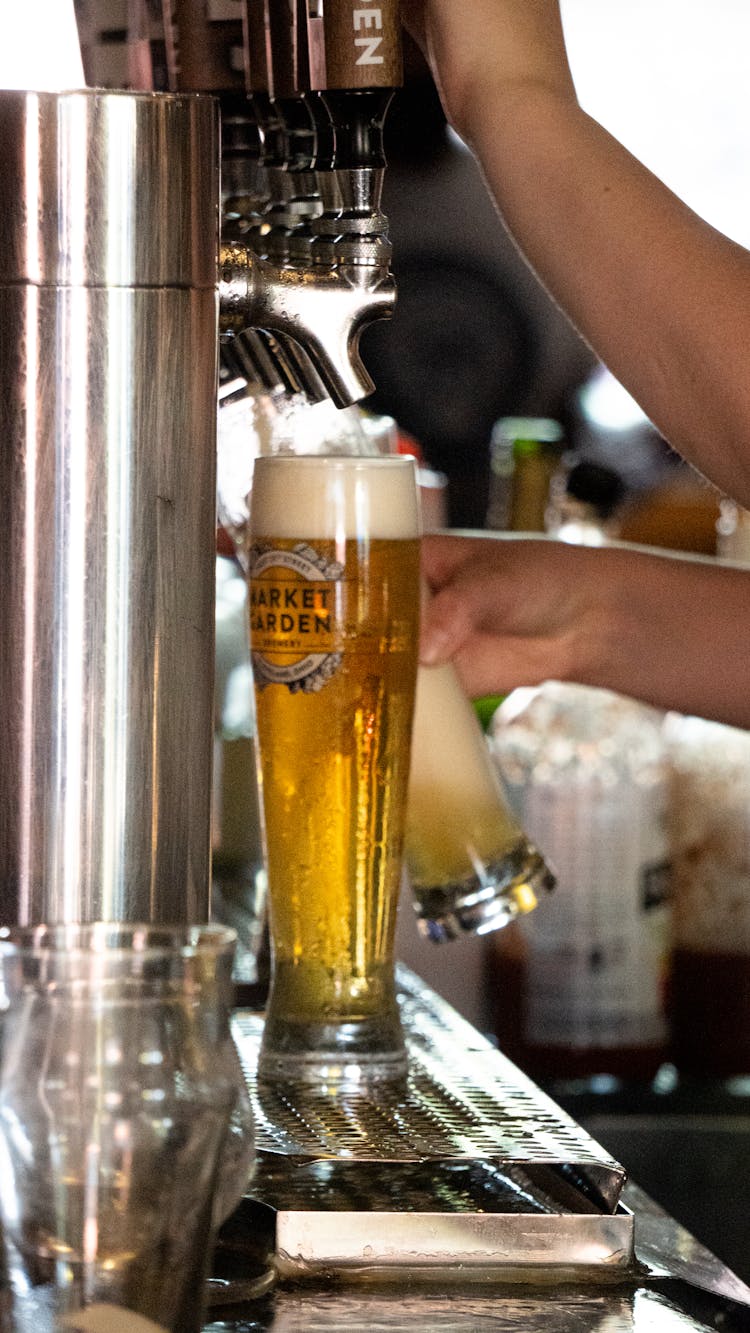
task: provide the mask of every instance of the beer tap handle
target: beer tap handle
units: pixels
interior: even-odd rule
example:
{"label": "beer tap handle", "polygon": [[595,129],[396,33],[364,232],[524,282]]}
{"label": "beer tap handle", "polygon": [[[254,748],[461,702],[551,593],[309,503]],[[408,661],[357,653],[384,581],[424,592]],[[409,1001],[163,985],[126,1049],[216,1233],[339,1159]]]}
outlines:
{"label": "beer tap handle", "polygon": [[224,336],[232,336],[252,324],[296,341],[311,358],[325,388],[339,408],[348,406],[370,393],[373,386],[358,354],[360,334],[371,321],[391,315],[396,291],[391,276],[375,265],[342,265],[316,273],[275,266],[253,254],[245,244],[227,243],[222,245],[219,288]]}
{"label": "beer tap handle", "polygon": [[335,89],[396,88],[402,83],[403,71],[400,8],[398,0],[363,0],[354,9],[348,0],[296,0],[307,35],[306,45],[311,89],[322,91]]}
{"label": "beer tap handle", "polygon": [[[300,40],[299,16],[294,4],[270,4],[268,0],[243,0],[246,86],[259,121],[263,140],[262,158],[269,182],[269,201],[255,237],[254,253],[281,266],[306,267],[312,262],[310,220],[322,210],[313,168],[318,136],[312,110],[302,93],[307,81],[307,62],[305,42]],[[287,338],[268,335],[271,354],[279,361],[279,369],[290,392],[300,393],[315,403],[328,395],[321,379],[304,348]]]}
{"label": "beer tap handle", "polygon": [[170,88],[174,91],[224,93],[229,91],[242,92],[244,88],[242,61],[242,25],[239,19],[215,19],[210,16],[209,6],[190,0],[162,0],[166,45],[166,56]]}
{"label": "beer tap handle", "polygon": [[241,15],[243,38],[244,72],[246,92],[250,95],[262,91],[270,95],[271,89],[271,59],[270,0],[243,0]]}
{"label": "beer tap handle", "polygon": [[[273,175],[271,226],[278,228],[280,245],[270,247],[271,258],[287,258],[296,265],[311,262],[311,241],[310,222],[322,209],[313,167],[316,151],[316,126],[305,93],[308,77],[305,43],[301,41],[297,9],[293,2],[269,5],[267,30],[268,38],[261,75],[265,94],[263,113],[270,118],[276,132],[271,143],[266,145],[266,162]],[[284,249],[284,243],[293,234],[296,244],[291,251]],[[251,56],[246,65],[252,75],[253,60]],[[250,7],[258,0],[245,0]],[[251,37],[248,23],[248,44]]]}
{"label": "beer tap handle", "polygon": [[[361,332],[373,320],[391,316],[396,290],[390,270],[391,250],[380,205],[383,169],[382,128],[393,87],[401,82],[401,32],[397,5],[391,0],[366,0],[354,11],[347,0],[292,0],[274,6],[270,0],[244,0],[243,25],[248,92],[258,107],[272,199],[277,201],[266,215],[265,252],[227,239],[221,253],[220,292],[223,333],[229,337],[251,324],[296,343],[311,360],[315,374],[338,406],[346,406],[368,395],[374,387],[358,353]],[[292,178],[311,174],[314,166],[318,181],[329,181],[322,216],[293,194]],[[307,217],[322,244],[315,253],[316,239],[304,236]]]}
{"label": "beer tap handle", "polygon": [[[329,165],[333,176],[323,185],[327,213],[331,221],[335,215],[335,200],[339,194],[344,215],[354,208],[362,214],[370,203],[372,213],[379,213],[385,157],[383,146],[383,122],[394,91],[403,82],[403,60],[399,0],[364,0],[355,10],[343,0],[308,0],[306,26],[311,89],[317,91],[334,126],[334,152]],[[386,221],[380,216],[377,225],[384,235]],[[323,234],[333,234],[333,227],[323,229]]]}
{"label": "beer tap handle", "polygon": [[320,235],[365,234],[386,238],[387,220],[381,211],[382,186],[386,162],[383,144],[384,122],[394,91],[391,87],[359,90],[329,90],[320,94],[334,127],[334,153],[328,180],[323,186],[327,209],[324,222],[318,227]]}
{"label": "beer tap handle", "polygon": [[[354,10],[342,0],[314,0],[308,11],[311,81],[333,126],[333,154],[326,170],[319,170],[324,209],[315,224],[316,238],[313,250],[318,267],[335,269],[343,277],[357,270],[359,284],[389,292],[393,302],[396,290],[390,273],[391,248],[387,233],[387,220],[381,210],[383,177],[386,164],[383,142],[384,120],[395,89],[403,81],[400,13],[397,0],[366,0]],[[384,303],[378,317],[393,313]]]}

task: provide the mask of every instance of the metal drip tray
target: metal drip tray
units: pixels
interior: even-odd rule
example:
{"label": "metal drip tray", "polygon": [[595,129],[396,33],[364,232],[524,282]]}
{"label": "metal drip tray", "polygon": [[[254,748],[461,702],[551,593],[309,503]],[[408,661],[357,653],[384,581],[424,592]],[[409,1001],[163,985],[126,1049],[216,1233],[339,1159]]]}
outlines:
{"label": "metal drip tray", "polygon": [[341,1093],[288,1083],[281,1088],[257,1087],[255,1073],[263,1020],[259,1015],[240,1011],[234,1018],[235,1036],[252,1097],[257,1128],[258,1164],[246,1205],[274,1210],[276,1261],[281,1274],[358,1273],[369,1276],[397,1271],[459,1273],[462,1278],[501,1274],[507,1281],[546,1269],[558,1279],[563,1271],[579,1274],[584,1270],[621,1277],[633,1267],[633,1217],[619,1202],[625,1170],[552,1101],[413,974],[399,968],[399,989],[410,1060],[406,1088]]}

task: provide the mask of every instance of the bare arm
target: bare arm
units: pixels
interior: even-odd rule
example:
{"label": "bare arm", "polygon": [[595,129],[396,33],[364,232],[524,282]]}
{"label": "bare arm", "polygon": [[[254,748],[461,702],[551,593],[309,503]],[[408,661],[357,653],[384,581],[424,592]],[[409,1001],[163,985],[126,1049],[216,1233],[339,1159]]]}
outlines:
{"label": "bare arm", "polygon": [[750,508],[750,255],[697,217],[578,106],[567,61],[556,0],[411,0],[406,11],[432,62],[448,116],[476,152],[505,223],[544,284],[599,355],[674,447],[722,490]]}
{"label": "bare arm", "polygon": [[477,696],[540,683],[547,679],[568,680],[617,691],[656,705],[750,729],[750,651],[750,571],[706,561],[623,547],[594,548],[574,546],[542,538],[433,536],[423,539],[424,573],[435,594],[423,618],[422,656],[425,663],[453,659],[470,694]]}

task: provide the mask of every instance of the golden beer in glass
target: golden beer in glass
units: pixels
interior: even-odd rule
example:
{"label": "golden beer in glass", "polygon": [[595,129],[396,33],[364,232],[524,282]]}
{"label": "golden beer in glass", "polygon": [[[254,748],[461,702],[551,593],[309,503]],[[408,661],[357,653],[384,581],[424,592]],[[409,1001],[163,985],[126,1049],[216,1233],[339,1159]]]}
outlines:
{"label": "golden beer in glass", "polygon": [[369,1081],[404,1076],[406,1057],[395,992],[393,948],[400,876],[418,645],[419,589],[419,517],[414,465],[410,459],[394,457],[273,456],[256,460],[251,503],[252,544],[249,556],[249,608],[273,958],[271,988],[260,1058],[260,1076],[266,1080]]}

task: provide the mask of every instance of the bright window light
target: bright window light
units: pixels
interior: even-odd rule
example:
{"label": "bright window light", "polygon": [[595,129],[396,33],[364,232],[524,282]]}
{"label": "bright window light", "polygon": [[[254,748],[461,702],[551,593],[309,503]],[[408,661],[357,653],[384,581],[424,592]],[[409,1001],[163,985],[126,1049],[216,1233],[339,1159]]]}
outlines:
{"label": "bright window light", "polygon": [[591,425],[605,431],[628,431],[646,425],[648,420],[635,400],[605,367],[601,366],[595,370],[579,392],[579,404],[586,420]]}
{"label": "bright window light", "polygon": [[84,88],[85,84],[73,0],[28,0],[22,5],[16,0],[0,0],[0,89],[44,91],[58,91]]}
{"label": "bright window light", "polygon": [[747,54],[750,49],[750,3],[746,0],[562,0],[563,20],[576,85],[583,106],[706,220],[739,242],[750,247],[750,80],[747,73]]}

